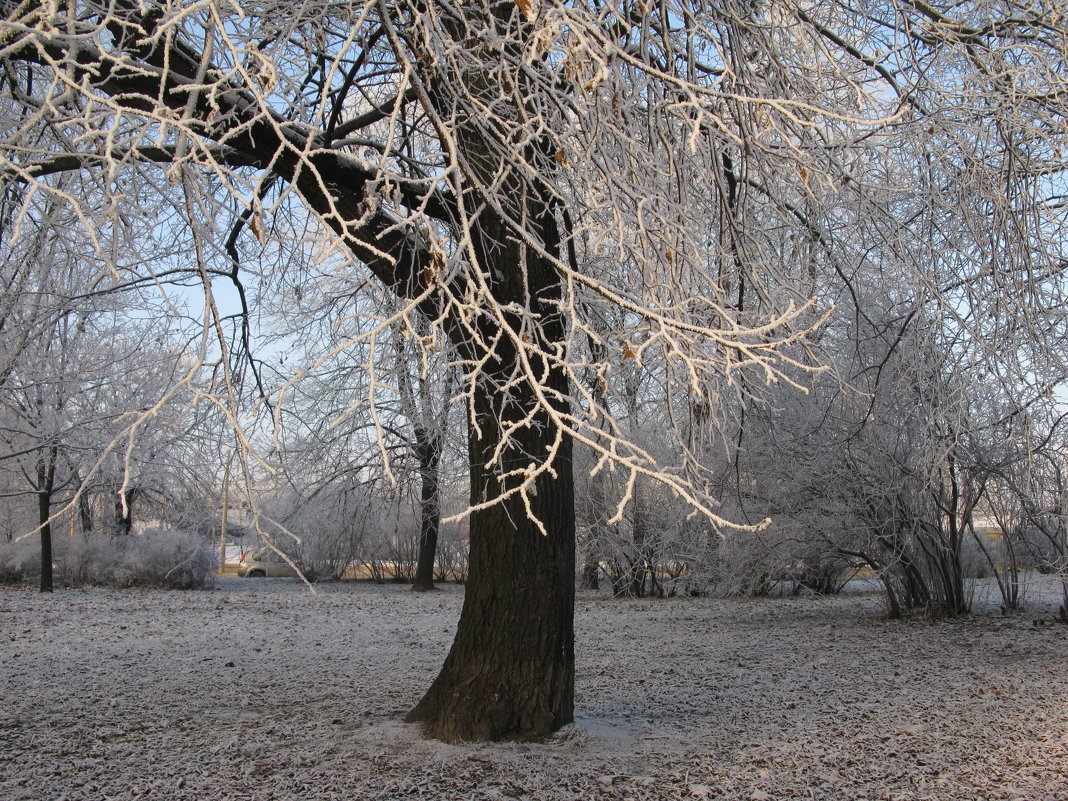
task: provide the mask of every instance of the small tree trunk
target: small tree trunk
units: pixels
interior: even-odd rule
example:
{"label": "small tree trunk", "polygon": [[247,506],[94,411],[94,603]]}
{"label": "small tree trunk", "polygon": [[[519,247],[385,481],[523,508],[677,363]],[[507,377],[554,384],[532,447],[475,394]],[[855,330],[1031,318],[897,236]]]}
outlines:
{"label": "small tree trunk", "polygon": [[132,505],[134,494],[134,490],[128,489],[121,493],[115,502],[115,523],[118,535],[127,536],[132,532]]}
{"label": "small tree trunk", "polygon": [[53,563],[51,519],[51,504],[55,486],[55,466],[58,450],[51,446],[47,451],[47,455],[38,462],[37,469],[38,489],[37,493],[38,519],[40,535],[40,576],[39,591],[43,593],[53,593]]}
{"label": "small tree trunk", "polygon": [[1019,587],[1020,569],[1014,543],[1008,532],[1003,532],[1003,539],[1006,549],[1006,556],[1007,562],[1006,566],[1007,580],[1009,588],[1009,608],[1016,609],[1019,607]]}
{"label": "small tree trunk", "polygon": [[439,469],[441,450],[441,439],[436,433],[418,426],[415,430],[415,446],[421,478],[420,525],[419,551],[415,575],[412,587],[413,591],[427,591],[435,589],[433,581],[440,521],[439,482]]}
{"label": "small tree trunk", "polygon": [[51,527],[48,521],[50,516],[50,493],[38,492],[38,506],[40,530],[40,580],[39,591],[43,593],[53,593],[53,574],[52,565],[53,561]]}
{"label": "small tree trunk", "polygon": [[92,513],[88,495],[83,491],[78,500],[79,519],[83,533],[87,534],[91,532],[93,528]]}
{"label": "small tree trunk", "polygon": [[644,592],[646,576],[646,572],[644,562],[639,558],[632,566],[630,573],[630,581],[627,593],[630,597],[639,598],[644,597]]}

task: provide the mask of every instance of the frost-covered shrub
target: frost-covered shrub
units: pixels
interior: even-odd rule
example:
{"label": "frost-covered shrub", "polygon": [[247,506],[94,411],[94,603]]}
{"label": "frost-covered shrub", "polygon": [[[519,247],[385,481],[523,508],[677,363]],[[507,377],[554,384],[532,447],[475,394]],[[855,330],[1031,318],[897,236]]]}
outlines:
{"label": "frost-covered shrub", "polygon": [[216,564],[213,550],[203,538],[184,531],[164,528],[151,528],[140,534],[114,538],[79,538],[68,545],[63,563],[64,582],[69,586],[102,585],[124,588],[139,586],[191,589],[203,587],[211,581]]}
{"label": "frost-covered shrub", "polygon": [[120,557],[121,547],[109,537],[97,536],[87,534],[73,537],[67,542],[59,559],[63,582],[65,586],[111,585],[113,581],[113,572]]}
{"label": "frost-covered shrub", "polygon": [[[963,576],[970,578],[988,578],[992,576],[990,561],[986,558],[979,545],[973,538],[967,538],[961,545],[961,551],[960,558]],[[996,543],[988,546],[992,550],[998,547]]]}
{"label": "frost-covered shrub", "polygon": [[301,542],[298,548],[284,542],[280,547],[298,551],[294,556],[307,580],[311,581],[340,579],[353,561],[356,548],[364,533],[351,525],[331,525],[329,521],[322,525],[319,520],[312,523],[293,528],[300,530]]}
{"label": "frost-covered shrub", "polygon": [[22,540],[13,540],[0,544],[0,583],[11,583],[38,582],[40,574],[40,546],[38,537],[29,537]]}
{"label": "frost-covered shrub", "polygon": [[172,529],[157,528],[148,530],[138,536],[125,538],[126,548],[114,574],[114,583],[118,586],[160,586],[177,589],[193,589],[205,586],[214,574],[215,564],[214,552],[203,538],[190,533]]}
{"label": "frost-covered shrub", "polygon": [[435,574],[435,581],[454,581],[458,583],[466,583],[468,574],[469,542],[462,538],[457,524],[443,525],[439,533]]}

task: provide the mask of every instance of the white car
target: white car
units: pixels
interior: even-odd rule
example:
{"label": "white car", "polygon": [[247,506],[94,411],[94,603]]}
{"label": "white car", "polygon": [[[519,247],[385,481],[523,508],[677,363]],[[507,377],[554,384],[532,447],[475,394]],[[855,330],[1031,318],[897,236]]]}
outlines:
{"label": "white car", "polygon": [[238,572],[239,577],[255,578],[260,577],[287,577],[292,578],[297,576],[297,572],[277,553],[268,547],[263,547],[244,556],[239,563]]}

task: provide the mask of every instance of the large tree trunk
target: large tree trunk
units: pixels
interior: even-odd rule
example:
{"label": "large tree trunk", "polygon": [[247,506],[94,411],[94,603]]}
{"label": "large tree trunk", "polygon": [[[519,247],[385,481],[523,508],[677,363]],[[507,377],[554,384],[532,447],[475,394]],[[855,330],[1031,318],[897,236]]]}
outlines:
{"label": "large tree trunk", "polygon": [[[541,740],[573,719],[574,656],[573,647],[573,617],[575,570],[574,507],[570,438],[564,437],[553,465],[556,476],[543,473],[529,499],[531,508],[548,532],[544,535],[526,513],[522,499],[516,496],[472,514],[470,530],[470,573],[455,641],[438,678],[406,719],[425,723],[428,735],[445,740]],[[501,418],[508,413],[499,394],[475,397],[478,432],[469,425],[472,505],[494,499],[519,479],[500,482],[498,466],[486,466],[501,438]],[[514,445],[505,450],[503,469],[512,469],[545,454],[557,431],[542,414],[539,426],[532,425],[513,436]],[[531,397],[516,398],[514,392],[507,405],[532,403]]]}
{"label": "large tree trunk", "polygon": [[[553,262],[520,246],[504,224],[484,209],[475,240],[481,265],[494,276],[493,291],[500,305],[529,303],[539,324],[522,335],[528,367],[523,366],[517,348],[518,326],[508,335],[490,319],[484,322],[477,339],[460,343],[482,367],[477,376],[468,423],[471,486],[470,559],[465,599],[454,643],[438,677],[406,719],[423,722],[429,735],[444,740],[540,740],[573,720],[574,664],[575,525],[572,441],[558,426],[546,406],[563,415],[568,412],[569,383],[557,364],[556,344],[564,339],[564,324],[559,307],[560,279]],[[537,191],[517,190],[518,204],[529,203],[529,219],[548,253],[558,252],[559,239],[550,207]],[[535,469],[551,458],[552,468],[539,474],[525,498],[521,493],[501,497],[521,483],[524,476],[505,473]]]}
{"label": "large tree trunk", "polygon": [[412,587],[413,591],[427,591],[435,589],[433,579],[440,520],[439,485],[439,467],[441,451],[441,441],[438,433],[418,426],[415,430],[415,447],[421,478],[420,526],[419,550],[416,571]]}

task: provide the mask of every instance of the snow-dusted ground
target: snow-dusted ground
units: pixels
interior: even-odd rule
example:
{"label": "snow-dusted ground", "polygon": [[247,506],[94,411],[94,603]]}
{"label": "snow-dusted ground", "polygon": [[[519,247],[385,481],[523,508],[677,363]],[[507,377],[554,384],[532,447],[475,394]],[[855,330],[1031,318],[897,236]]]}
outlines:
{"label": "snow-dusted ground", "polygon": [[320,586],[314,596],[296,581],[223,579],[209,592],[65,590],[43,597],[29,590],[0,589],[0,800],[81,799],[636,799],[1068,799],[1068,626],[1049,623],[1053,611],[1045,600],[1029,614],[984,616],[955,622],[885,621],[878,597],[625,601],[582,595],[577,606],[577,723],[546,744],[448,745],[424,740],[416,728],[397,721],[434,676],[449,646],[463,592],[452,585],[435,594],[413,594],[404,587],[343,584]]}

